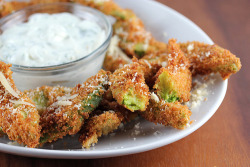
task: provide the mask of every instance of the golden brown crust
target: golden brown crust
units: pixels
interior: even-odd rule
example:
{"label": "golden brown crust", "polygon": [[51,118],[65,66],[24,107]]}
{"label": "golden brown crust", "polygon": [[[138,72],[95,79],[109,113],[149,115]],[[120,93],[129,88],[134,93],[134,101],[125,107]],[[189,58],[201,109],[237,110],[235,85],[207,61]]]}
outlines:
{"label": "golden brown crust", "polygon": [[0,126],[2,127],[2,131],[7,134],[10,140],[14,140],[21,144],[25,144],[29,147],[35,147],[39,144],[40,132],[41,129],[39,125],[39,121],[40,117],[37,111],[33,102],[24,94],[17,89],[12,78],[12,73],[10,69],[10,65],[0,62],[0,71],[5,77],[8,81],[13,90],[18,93],[18,97],[14,97],[1,83],[0,86],[0,94],[1,98],[0,107]]}
{"label": "golden brown crust", "polygon": [[53,86],[55,87],[49,86],[43,86],[41,87],[37,87],[37,88],[24,91],[24,95],[25,94],[34,102],[39,113],[39,115],[41,115],[46,111],[47,107],[48,107],[53,104],[53,103],[57,101],[57,97],[59,96],[63,96],[68,92],[70,92],[72,88],[65,87],[61,86]]}
{"label": "golden brown crust", "polygon": [[145,119],[156,124],[161,124],[167,126],[171,126],[178,129],[184,129],[185,127],[189,122],[191,114],[191,112],[188,108],[187,106],[182,105],[178,102],[172,103],[168,103],[163,100],[156,101],[151,99],[150,102],[150,103],[146,111],[140,113]]}
{"label": "golden brown crust", "polygon": [[130,62],[126,60],[121,57],[114,58],[114,56],[112,55],[106,55],[104,61],[103,66],[105,69],[106,70],[113,72],[117,69],[118,69],[129,63]]}
{"label": "golden brown crust", "polygon": [[[164,73],[164,75],[166,75],[170,81],[174,90],[176,92],[176,96],[180,99],[178,101],[182,102],[186,102],[189,101],[191,93],[190,95],[190,93],[192,85],[192,76],[190,71],[186,68],[182,69],[181,67],[178,71],[173,71],[163,67],[157,73],[155,77],[156,79],[154,87],[155,88],[158,95],[159,95],[159,92],[162,91],[158,85],[161,81],[159,76]],[[170,91],[169,93],[171,93]]]}
{"label": "golden brown crust", "polygon": [[107,99],[104,94],[104,97],[100,104],[101,105],[97,108],[103,111],[107,111],[111,110],[117,112],[119,112],[124,118],[122,122],[129,122],[133,120],[138,116],[138,112],[132,112],[129,110],[120,105],[113,99]]}
{"label": "golden brown crust", "polygon": [[82,143],[82,147],[84,148],[88,148],[92,145],[98,142],[98,137],[100,137],[103,135],[107,135],[107,134],[112,132],[118,128],[124,118],[119,112],[109,111],[105,111],[103,114],[94,116],[90,118],[87,122],[84,127],[83,134],[79,137],[79,141]]}
{"label": "golden brown crust", "polygon": [[149,96],[149,89],[145,82],[144,76],[142,68],[138,62],[133,62],[132,64],[126,65],[122,68],[117,70],[112,74],[111,73],[110,80],[111,84],[110,86],[114,99],[116,99],[119,104],[132,111],[135,111],[123,103],[126,95],[127,94],[132,93],[135,98],[140,100],[143,104],[143,106],[138,110],[144,111],[146,108],[148,104]]}
{"label": "golden brown crust", "polygon": [[[85,119],[88,119],[90,113],[99,105],[99,102],[102,98],[103,93],[104,94],[105,90],[104,86],[107,85],[109,72],[103,71],[105,70],[100,70],[96,75],[89,78],[83,84],[79,84],[75,87],[68,94],[63,94],[63,96],[58,96],[56,101],[51,105],[46,110],[41,117],[41,121],[42,131],[43,137],[41,143],[54,141],[68,134],[71,135],[76,134],[80,129],[83,124]],[[68,103],[60,105],[61,102],[65,103],[64,100]]]}
{"label": "golden brown crust", "polygon": [[191,63],[191,69],[193,74],[207,74],[219,72],[221,75],[223,79],[228,79],[230,75],[235,73],[239,71],[241,67],[240,59],[238,58],[229,51],[220,47],[217,44],[211,45],[200,42],[194,41],[192,42],[180,43],[181,48],[184,53]]}

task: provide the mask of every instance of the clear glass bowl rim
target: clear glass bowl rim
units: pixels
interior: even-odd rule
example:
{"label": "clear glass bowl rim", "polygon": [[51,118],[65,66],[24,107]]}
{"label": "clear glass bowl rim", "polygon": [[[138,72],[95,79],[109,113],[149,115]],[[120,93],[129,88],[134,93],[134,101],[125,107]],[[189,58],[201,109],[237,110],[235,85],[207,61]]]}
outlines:
{"label": "clear glass bowl rim", "polygon": [[[69,62],[56,65],[48,66],[41,66],[35,67],[12,64],[12,70],[15,71],[22,71],[26,72],[39,71],[51,71],[56,70],[71,66],[86,59],[91,57],[92,56],[99,56],[99,54],[97,55],[96,54],[108,46],[112,36],[112,32],[113,32],[112,26],[106,15],[105,15],[101,12],[93,8],[74,3],[66,2],[57,2],[53,3],[43,4],[38,4],[23,8],[3,17],[3,18],[0,19],[0,25],[2,25],[4,21],[5,21],[9,19],[18,13],[28,10],[34,10],[38,9],[42,6],[43,7],[58,6],[75,7],[83,9],[85,9],[87,13],[90,11],[97,17],[101,18],[107,26],[107,32],[108,32],[105,40],[99,47],[92,52],[85,56],[79,59]],[[0,59],[0,61],[10,64],[10,63]]]}

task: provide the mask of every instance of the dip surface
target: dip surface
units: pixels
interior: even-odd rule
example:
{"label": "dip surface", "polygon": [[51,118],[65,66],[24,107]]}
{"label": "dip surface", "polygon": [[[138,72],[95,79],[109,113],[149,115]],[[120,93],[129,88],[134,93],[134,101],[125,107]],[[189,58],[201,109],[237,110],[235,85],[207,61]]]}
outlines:
{"label": "dip surface", "polygon": [[23,23],[5,30],[0,37],[0,59],[12,64],[35,67],[48,66],[61,64],[73,61],[86,56],[100,46],[104,41],[106,37],[105,32],[97,23],[87,20],[83,20],[69,13],[61,13],[57,14],[34,14],[30,16],[28,22]]}

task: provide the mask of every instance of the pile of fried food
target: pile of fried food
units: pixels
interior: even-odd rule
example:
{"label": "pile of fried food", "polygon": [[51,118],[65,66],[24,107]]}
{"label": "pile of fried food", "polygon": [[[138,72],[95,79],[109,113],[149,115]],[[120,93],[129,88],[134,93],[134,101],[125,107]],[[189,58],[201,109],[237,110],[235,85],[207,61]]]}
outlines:
{"label": "pile of fried food", "polygon": [[[117,4],[110,0],[60,0],[60,2],[72,2],[77,3],[95,8],[107,15],[113,16],[116,20],[113,26],[114,34],[104,62],[104,67],[107,71],[101,70],[96,74],[83,83],[71,88],[59,86],[54,87],[48,86],[44,86],[31,90],[20,92],[16,87],[13,81],[10,65],[0,62],[0,125],[2,129],[2,133],[7,134],[10,140],[14,140],[30,147],[38,147],[48,142],[52,142],[67,135],[81,134],[79,140],[82,144],[82,148],[88,148],[97,142],[99,137],[110,133],[118,128],[120,124],[130,121],[139,115],[149,121],[167,126],[171,126],[178,129],[184,129],[190,121],[191,111],[184,103],[190,100],[190,94],[192,82],[192,76],[199,74],[205,75],[212,73],[219,73],[223,79],[227,79],[230,75],[239,71],[241,67],[240,59],[227,50],[216,45],[212,45],[196,42],[177,43],[175,39],[170,39],[167,44],[158,41],[145,29],[141,20],[130,10],[120,8]],[[29,2],[2,2],[0,12],[1,17],[21,8],[38,3],[49,3],[59,1],[57,0],[34,0]]]}

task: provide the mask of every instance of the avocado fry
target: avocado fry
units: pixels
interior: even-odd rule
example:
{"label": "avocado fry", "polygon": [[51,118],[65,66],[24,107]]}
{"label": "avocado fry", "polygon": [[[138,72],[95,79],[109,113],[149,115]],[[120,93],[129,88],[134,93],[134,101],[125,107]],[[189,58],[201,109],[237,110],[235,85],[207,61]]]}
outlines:
{"label": "avocado fry", "polygon": [[[133,120],[138,116],[138,112],[132,112],[129,110],[120,105],[113,99],[111,90],[109,89],[108,89],[103,96],[103,99],[97,109],[98,110],[94,112],[94,116],[90,117],[84,125],[82,130],[81,131],[81,135],[79,139],[79,140],[82,144],[83,148],[88,148],[92,145],[96,143],[97,143],[99,137],[103,135],[107,135],[115,130],[123,123],[129,122]],[[106,111],[100,113],[97,111]]]}
{"label": "avocado fry", "polygon": [[54,103],[50,105],[42,115],[41,117],[42,135],[40,142],[42,144],[46,142],[51,142],[63,137],[68,134],[71,135],[76,134],[80,129],[84,122],[84,120],[88,119],[90,113],[95,110],[98,106],[106,89],[107,84],[108,82],[108,78],[109,72],[103,71],[105,70],[100,70],[96,75],[89,78],[83,84],[79,84],[75,87],[68,93],[67,93],[62,96],[58,96]]}
{"label": "avocado fry", "polygon": [[83,134],[79,137],[79,141],[82,143],[82,147],[84,148],[88,148],[91,146],[92,146],[98,142],[98,138],[102,136],[102,135],[106,135],[112,132],[117,129],[123,120],[124,118],[122,114],[118,112],[115,112],[111,110],[110,111],[106,111],[99,115],[96,115],[92,117],[88,120],[84,126]]}
{"label": "avocado fry", "polygon": [[40,87],[37,87],[39,88],[24,91],[24,95],[25,94],[34,102],[37,109],[39,113],[39,115],[41,115],[46,111],[47,107],[51,105],[56,101],[58,96],[63,96],[66,94],[71,92],[72,88],[65,87],[59,86],[44,86]]}
{"label": "avocado fry", "polygon": [[[179,44],[177,44],[175,39],[170,39],[167,45],[166,53],[160,53],[157,55],[146,56],[139,60],[140,64],[144,66],[145,76],[147,82],[150,87],[153,85],[153,88],[156,89],[156,92],[160,97],[168,102],[173,102],[178,101],[182,102],[189,101],[190,94],[192,81],[192,77],[191,73],[189,69],[189,63],[188,59],[184,55],[184,54],[181,50]],[[145,60],[148,63],[140,63]],[[146,65],[150,63],[150,68]],[[153,78],[152,74],[156,74]]]}
{"label": "avocado fry", "polygon": [[105,93],[101,102],[98,108],[99,110],[104,111],[110,111],[110,110],[121,113],[123,115],[124,119],[123,118],[123,123],[129,122],[133,120],[137,117],[138,117],[138,112],[132,112],[121,105],[112,97],[112,93],[110,89],[110,87]]}
{"label": "avocado fry", "polygon": [[154,86],[152,87],[157,90],[156,91],[157,95],[159,96],[167,102],[171,103],[176,101],[185,102],[189,101],[192,81],[191,72],[187,69],[178,69],[180,70],[174,72],[164,67],[160,69],[156,75],[157,80],[156,81]]}
{"label": "avocado fry", "polygon": [[220,73],[221,77],[225,79],[229,78],[231,74],[233,74],[237,72],[241,69],[241,63],[239,58],[238,58],[228,50],[222,48],[215,44],[211,45],[199,42],[194,41],[192,42],[180,43],[180,46],[186,57],[190,60],[191,64],[191,69],[193,74],[201,74]]}
{"label": "avocado fry", "polygon": [[184,129],[187,125],[188,124],[190,119],[191,113],[187,106],[183,105],[179,102],[175,102],[171,103],[167,102],[164,100],[159,98],[155,93],[151,93],[151,98],[149,102],[148,109],[147,107],[146,111],[140,113],[141,116],[147,120],[156,124],[161,124],[167,126],[171,126],[178,129]]}
{"label": "avocado fry", "polygon": [[183,68],[188,68],[190,67],[190,63],[188,59],[184,54],[181,49],[179,44],[176,41],[176,39],[169,39],[168,43],[166,45],[166,49],[161,51],[156,52],[153,54],[148,55],[144,56],[141,60],[147,60],[150,64],[152,66],[158,66],[158,69],[162,68],[160,67],[165,67],[172,70],[177,70],[180,68],[185,69]]}
{"label": "avocado fry", "polygon": [[6,64],[0,61],[0,94],[1,98],[0,103],[0,126],[3,133],[7,134],[10,140],[14,140],[21,144],[27,145],[29,147],[36,147],[39,143],[40,134],[41,128],[39,125],[39,121],[40,117],[34,103],[23,93],[19,91],[16,87],[12,78],[12,72],[10,69],[11,65]]}
{"label": "avocado fry", "polygon": [[133,112],[136,110],[144,111],[146,108],[148,104],[149,98],[149,89],[145,82],[143,70],[141,66],[138,62],[132,62],[131,64],[125,65],[125,66],[121,68],[116,70],[114,73],[110,75],[110,84],[111,82],[110,88],[112,92],[114,99],[116,99],[119,104],[123,106],[129,110]]}
{"label": "avocado fry", "polygon": [[116,21],[113,26],[114,32],[120,39],[120,41],[119,45],[121,48],[128,56],[133,57],[141,58],[145,56],[145,55],[149,55],[159,51],[167,49],[166,48],[166,44],[162,42],[157,41],[152,35],[152,34],[145,29],[143,24],[141,20],[131,11],[128,11],[130,20],[124,20],[126,21],[120,20]]}

